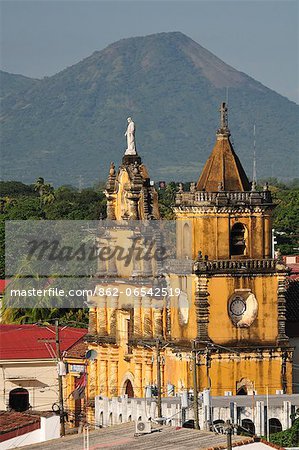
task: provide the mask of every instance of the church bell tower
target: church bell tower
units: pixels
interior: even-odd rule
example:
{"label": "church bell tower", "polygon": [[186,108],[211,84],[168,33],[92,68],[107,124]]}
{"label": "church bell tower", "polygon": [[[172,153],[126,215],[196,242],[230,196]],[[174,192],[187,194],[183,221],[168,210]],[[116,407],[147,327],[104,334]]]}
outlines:
{"label": "church bell tower", "polygon": [[179,327],[175,328],[175,339],[195,339],[198,350],[204,360],[209,355],[208,374],[203,371],[199,381],[203,388],[211,387],[213,395],[223,395],[226,390],[235,394],[256,391],[260,393],[266,392],[266,385],[273,394],[277,390],[291,393],[291,364],[292,350],[289,346],[285,330],[285,287],[287,271],[283,263],[271,255],[271,218],[274,207],[270,191],[266,184],[262,190],[257,190],[255,183],[250,184],[245,172],[231,143],[226,104],[222,103],[220,110],[220,127],[217,131],[215,145],[196,184],[191,182],[190,190],[186,193],[181,185],[176,197],[175,211],[179,238],[178,257],[193,260],[194,287],[191,295],[193,299],[188,327],[184,332]]}

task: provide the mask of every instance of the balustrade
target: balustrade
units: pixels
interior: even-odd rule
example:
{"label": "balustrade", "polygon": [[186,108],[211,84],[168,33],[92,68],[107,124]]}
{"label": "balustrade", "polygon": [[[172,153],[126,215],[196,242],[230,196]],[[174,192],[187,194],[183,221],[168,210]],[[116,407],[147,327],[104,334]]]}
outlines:
{"label": "balustrade", "polygon": [[212,204],[216,204],[220,201],[228,205],[232,205],[240,203],[250,203],[254,201],[255,204],[260,203],[272,203],[271,191],[265,191],[235,192],[225,191],[213,192],[197,191],[193,193],[189,192],[180,192],[176,194],[176,204],[178,205],[199,206],[204,203]]}

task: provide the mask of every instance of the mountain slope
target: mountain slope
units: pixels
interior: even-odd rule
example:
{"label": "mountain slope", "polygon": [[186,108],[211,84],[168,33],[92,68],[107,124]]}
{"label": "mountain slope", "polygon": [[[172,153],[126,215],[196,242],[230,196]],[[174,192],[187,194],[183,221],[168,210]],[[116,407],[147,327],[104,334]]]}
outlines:
{"label": "mountain slope", "polygon": [[229,86],[230,112],[229,119],[236,150],[250,175],[252,163],[252,129],[255,122],[257,131],[258,176],[296,177],[298,168],[297,147],[299,106],[226,64],[182,33],[173,32],[121,40],[53,76],[38,81],[34,80],[28,88],[9,92],[3,99],[1,113],[3,164],[3,178],[31,181],[38,176],[43,176],[56,183],[76,183],[81,174],[86,185],[106,177],[109,163],[112,159],[118,164],[126,146],[124,135],[127,116],[133,116],[137,126],[137,148],[149,168],[151,176],[156,179],[196,180],[212,148],[218,123],[218,108]]}
{"label": "mountain slope", "polygon": [[39,80],[34,79],[21,75],[13,74],[0,70],[0,94],[1,100],[10,95],[18,93],[28,89],[39,82]]}

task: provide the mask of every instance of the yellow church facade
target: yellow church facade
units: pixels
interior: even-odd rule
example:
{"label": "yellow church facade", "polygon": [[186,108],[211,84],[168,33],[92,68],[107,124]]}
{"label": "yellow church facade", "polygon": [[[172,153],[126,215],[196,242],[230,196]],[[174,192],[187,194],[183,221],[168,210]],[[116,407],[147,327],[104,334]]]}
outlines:
{"label": "yellow church facade", "polygon": [[[134,276],[121,279],[118,265],[112,261],[106,262],[107,277],[103,278],[103,287],[121,288],[122,292],[133,292],[130,300],[123,295],[111,297],[104,295],[89,299],[92,305],[87,339],[88,348],[96,351],[96,359],[89,361],[87,391],[91,407],[95,396],[113,397],[117,396],[144,397],[149,388],[155,396],[160,385],[162,396],[170,396],[194,388],[194,357],[196,364],[197,385],[199,392],[208,387],[212,395],[219,396],[227,394],[274,394],[278,391],[292,393],[292,348],[285,333],[285,297],[287,270],[281,260],[272,258],[271,241],[273,202],[267,185],[259,192],[254,183],[250,184],[230,141],[226,105],[221,104],[220,127],[217,131],[215,145],[197,183],[192,183],[187,191],[180,183],[173,209],[176,220],[176,262],[169,266],[168,273],[158,277],[165,289],[159,297],[163,307],[154,296],[142,295],[141,288],[150,288],[153,279],[141,277],[142,273],[150,274],[149,262],[142,261]],[[112,162],[106,187],[107,205],[107,217],[109,221],[146,221],[152,223],[159,220],[157,193],[150,180],[148,172],[136,151],[125,155],[117,172]],[[170,298],[167,293],[176,291],[180,293]],[[106,241],[112,243],[114,238],[110,233]],[[99,266],[99,276],[104,273]]]}

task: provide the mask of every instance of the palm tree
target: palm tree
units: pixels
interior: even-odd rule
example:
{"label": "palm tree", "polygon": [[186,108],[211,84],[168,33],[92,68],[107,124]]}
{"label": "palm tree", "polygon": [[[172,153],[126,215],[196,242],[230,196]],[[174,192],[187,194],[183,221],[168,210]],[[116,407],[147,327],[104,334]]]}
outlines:
{"label": "palm tree", "polygon": [[52,186],[49,184],[45,184],[43,188],[43,193],[42,198],[43,204],[50,204],[54,202],[55,200],[55,195],[53,186]]}
{"label": "palm tree", "polygon": [[40,177],[36,180],[36,181],[34,185],[34,190],[38,192],[40,197],[40,205],[51,204],[55,199],[55,195],[53,186],[51,186],[51,184],[45,182],[44,178]]}
{"label": "palm tree", "polygon": [[45,178],[39,177],[36,181],[34,185],[34,190],[38,192],[40,197],[42,197],[43,193],[43,189],[45,184],[44,179]]}
{"label": "palm tree", "polygon": [[11,206],[15,204],[15,200],[12,198],[8,196],[6,196],[1,198],[0,199],[0,213],[5,213],[7,209],[7,207]]}

